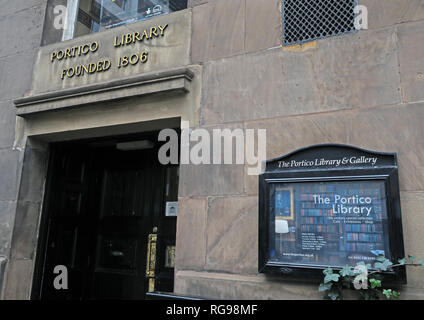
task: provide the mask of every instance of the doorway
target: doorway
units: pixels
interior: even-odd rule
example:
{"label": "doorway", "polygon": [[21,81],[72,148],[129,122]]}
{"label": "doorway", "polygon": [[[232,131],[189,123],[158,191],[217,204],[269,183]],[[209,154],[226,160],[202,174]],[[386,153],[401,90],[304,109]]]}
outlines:
{"label": "doorway", "polygon": [[[158,131],[136,135],[131,135],[100,139],[51,144],[51,149],[45,199],[45,206],[41,223],[36,265],[32,294],[32,298],[52,300],[144,299],[147,291],[173,292],[176,229],[179,169],[178,165],[162,166],[158,160],[158,150],[164,142],[158,142]],[[67,289],[58,289],[54,284],[59,274],[54,273],[55,266],[65,266],[67,270]]]}

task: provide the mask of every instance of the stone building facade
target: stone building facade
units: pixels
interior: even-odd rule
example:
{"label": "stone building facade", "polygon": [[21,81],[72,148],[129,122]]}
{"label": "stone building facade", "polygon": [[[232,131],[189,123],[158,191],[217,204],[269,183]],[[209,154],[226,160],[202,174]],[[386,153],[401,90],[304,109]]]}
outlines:
{"label": "stone building facade", "polygon": [[[396,152],[398,156],[405,252],[423,257],[424,201],[424,61],[422,54],[424,39],[424,3],[420,0],[358,0],[368,8],[369,29],[288,47],[282,46],[282,0],[189,0],[187,9],[133,24],[60,42],[58,32],[52,28],[53,6],[64,1],[17,0],[0,3],[0,285],[2,299],[29,299],[31,295],[48,166],[49,144],[53,142],[136,132],[147,127],[166,128],[168,119],[189,120],[192,128],[267,129],[267,158],[271,159],[309,145],[325,143],[341,143],[379,151]],[[258,274],[258,177],[248,175],[245,165],[180,165],[174,292],[183,295],[230,299],[320,299],[316,285],[284,281],[277,276]],[[97,41],[103,46],[122,33],[169,24],[169,32],[154,49],[156,55],[140,74],[139,69],[101,73],[85,81],[61,81],[49,59],[52,51]],[[407,269],[408,282],[402,293],[404,298],[424,299],[424,270]],[[106,54],[113,55],[117,52],[109,48]],[[132,86],[126,86],[126,79],[131,79]]]}

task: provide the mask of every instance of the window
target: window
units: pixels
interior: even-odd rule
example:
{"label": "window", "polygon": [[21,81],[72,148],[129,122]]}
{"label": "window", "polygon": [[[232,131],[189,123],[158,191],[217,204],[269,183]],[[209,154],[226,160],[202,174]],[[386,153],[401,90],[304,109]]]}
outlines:
{"label": "window", "polygon": [[354,9],[357,4],[357,0],[283,0],[283,45],[290,45],[347,33],[355,32],[354,22],[355,16]]}
{"label": "window", "polygon": [[[73,30],[64,35],[63,40],[74,38],[79,36],[112,28],[127,24],[136,22],[187,8],[187,0],[78,0],[68,0],[68,7],[77,11],[73,18],[75,22]],[[68,15],[72,20],[72,14]],[[78,7],[74,4],[79,2]]]}

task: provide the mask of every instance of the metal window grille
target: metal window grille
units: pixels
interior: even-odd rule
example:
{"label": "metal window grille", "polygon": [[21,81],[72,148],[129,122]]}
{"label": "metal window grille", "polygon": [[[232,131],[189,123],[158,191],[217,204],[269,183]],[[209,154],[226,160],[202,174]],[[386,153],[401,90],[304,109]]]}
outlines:
{"label": "metal window grille", "polygon": [[169,6],[171,10],[171,11],[175,11],[182,10],[186,8],[187,8],[187,0],[170,0],[169,2]]}
{"label": "metal window grille", "polygon": [[297,44],[317,39],[324,38],[356,31],[354,24],[355,15],[353,10],[357,4],[357,0],[282,0],[283,18],[283,45],[290,45]]}

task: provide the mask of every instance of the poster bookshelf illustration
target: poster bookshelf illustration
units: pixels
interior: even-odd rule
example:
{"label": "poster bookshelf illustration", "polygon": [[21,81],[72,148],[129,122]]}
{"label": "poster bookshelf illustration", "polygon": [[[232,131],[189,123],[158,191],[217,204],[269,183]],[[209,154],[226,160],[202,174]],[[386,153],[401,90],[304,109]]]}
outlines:
{"label": "poster bookshelf illustration", "polygon": [[[384,181],[348,181],[304,183],[287,183],[275,184],[272,188],[270,203],[276,203],[272,209],[272,216],[275,220],[270,233],[271,237],[270,256],[271,260],[279,261],[283,259],[288,262],[300,264],[327,265],[342,266],[362,261],[372,263],[379,254],[388,256],[387,221],[386,197]],[[281,219],[286,221],[281,228]],[[290,203],[290,208],[286,207]]]}

